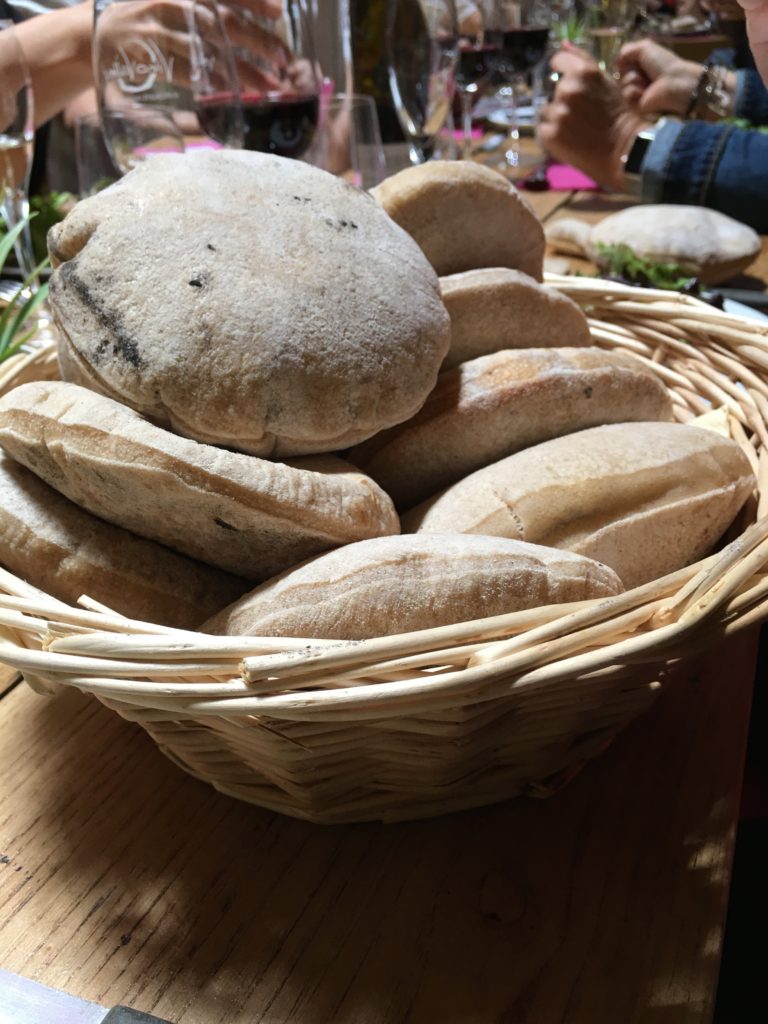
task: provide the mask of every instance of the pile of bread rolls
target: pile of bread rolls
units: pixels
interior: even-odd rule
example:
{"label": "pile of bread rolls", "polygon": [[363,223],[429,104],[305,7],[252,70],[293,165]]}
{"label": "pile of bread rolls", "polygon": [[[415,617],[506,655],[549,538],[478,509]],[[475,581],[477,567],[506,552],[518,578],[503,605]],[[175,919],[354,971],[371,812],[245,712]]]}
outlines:
{"label": "pile of bread rolls", "polygon": [[351,639],[405,632],[547,604],[613,595],[694,561],[712,549],[756,485],[739,445],[704,429],[673,423],[671,401],[660,379],[635,357],[592,347],[587,320],[575,302],[542,284],[544,231],[529,206],[501,175],[470,163],[435,162],[395,174],[370,195],[303,163],[260,154],[221,150],[155,157],[97,196],[84,200],[50,233],[51,305],[59,333],[61,381],[24,383],[0,398],[0,562],[33,585],[67,602],[84,594],[131,618],[219,633]]}

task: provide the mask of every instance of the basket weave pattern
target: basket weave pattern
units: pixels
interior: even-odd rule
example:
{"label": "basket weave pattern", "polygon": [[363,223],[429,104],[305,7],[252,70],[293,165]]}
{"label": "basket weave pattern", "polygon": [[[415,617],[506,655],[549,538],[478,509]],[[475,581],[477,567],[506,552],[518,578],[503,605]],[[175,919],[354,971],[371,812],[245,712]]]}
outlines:
{"label": "basket weave pattern", "polygon": [[[0,569],[0,660],[18,669],[33,688],[48,693],[65,684],[89,692],[127,719],[141,724],[173,762],[228,794],[283,813],[320,822],[416,818],[489,803],[521,793],[546,792],[604,746],[651,701],[671,666],[768,614],[768,394],[768,326],[725,314],[690,297],[582,279],[548,276],[548,280],[586,307],[596,345],[632,352],[652,367],[671,391],[676,418],[684,422],[713,408],[727,407],[730,432],[747,453],[758,476],[758,491],[731,531],[732,541],[703,561],[614,598],[548,607],[399,636],[355,642],[209,636],[130,621],[84,597],[79,608],[69,607]],[[10,359],[0,375],[0,393],[28,379],[50,379],[57,374],[55,351],[50,342],[31,354]]]}

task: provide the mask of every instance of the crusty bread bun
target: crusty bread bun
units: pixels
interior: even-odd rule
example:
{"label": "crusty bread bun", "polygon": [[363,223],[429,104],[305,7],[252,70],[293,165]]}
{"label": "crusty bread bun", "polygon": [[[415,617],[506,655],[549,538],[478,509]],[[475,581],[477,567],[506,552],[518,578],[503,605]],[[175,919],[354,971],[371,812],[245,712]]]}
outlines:
{"label": "crusty bread bun", "polygon": [[507,267],[520,270],[540,281],[542,277],[545,242],[543,228],[527,200],[501,173],[469,161],[446,161],[438,160],[407,168],[388,178],[370,191],[390,216],[416,240],[439,275],[444,276],[482,267]]}
{"label": "crusty bread bun", "polygon": [[689,564],[709,552],[743,505],[756,483],[748,459],[736,443],[705,429],[673,423],[631,423],[601,426],[566,435],[525,450],[472,474],[431,500],[416,507],[403,518],[403,530],[441,533],[453,531],[511,537],[580,553],[612,566],[628,589]]}
{"label": "crusty bread bun", "polygon": [[203,445],[156,427],[125,406],[73,384],[62,382],[36,382],[23,385],[0,398],[0,446],[72,501],[108,521],[207,562],[253,580],[262,580],[308,557],[338,545],[373,536],[399,532],[399,521],[389,498],[373,481],[334,456],[313,456],[286,465]]}
{"label": "crusty bread bun", "polygon": [[547,240],[559,251],[585,255],[599,266],[608,265],[602,248],[626,244],[637,256],[659,263],[675,262],[684,271],[709,284],[720,284],[746,269],[760,253],[761,239],[752,228],[718,211],[701,206],[678,204],[644,204],[625,208],[604,218],[593,226],[574,218],[554,219],[546,229]]}
{"label": "crusty bread bun", "polygon": [[278,457],[339,450],[414,414],[430,391],[449,343],[449,325],[435,274],[417,245],[363,191],[300,161],[251,152],[203,150],[180,155],[162,155],[142,163],[113,186],[81,202],[48,236],[53,270],[49,299],[60,334],[60,359],[63,377],[123,402],[157,422],[200,441]]}
{"label": "crusty bread bun", "polygon": [[246,582],[109,524],[83,510],[40,480],[36,475],[0,452],[0,563],[28,583],[58,599],[73,604],[84,594],[128,617],[191,630],[241,595],[247,586]]}
{"label": "crusty bread bun", "polygon": [[500,538],[453,535],[386,537],[357,543],[316,558],[262,585],[201,627],[203,632],[347,639],[361,639],[412,631],[544,605],[614,595],[623,589],[616,575],[604,565],[568,553]]}
{"label": "crusty bread bun", "polygon": [[532,348],[555,346],[588,346],[592,342],[587,318],[579,306],[569,297],[538,282],[522,272],[505,268],[485,268],[447,276],[440,279],[441,294],[451,320],[451,347],[442,366],[444,370],[478,357],[503,349]]}
{"label": "crusty bread bun", "polygon": [[631,354],[591,348],[524,349],[498,352],[467,362],[440,374],[437,385],[416,417],[375,437],[348,452],[350,460],[379,483],[400,510],[408,509],[471,473],[520,450],[558,436],[602,424],[630,421],[672,420],[672,404],[668,392],[657,375]]}

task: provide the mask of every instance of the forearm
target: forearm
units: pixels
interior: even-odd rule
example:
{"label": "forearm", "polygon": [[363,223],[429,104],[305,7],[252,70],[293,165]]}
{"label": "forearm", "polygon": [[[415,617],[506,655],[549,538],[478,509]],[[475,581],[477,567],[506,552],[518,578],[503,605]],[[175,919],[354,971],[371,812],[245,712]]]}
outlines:
{"label": "forearm", "polygon": [[642,170],[642,194],[644,201],[660,203],[670,202],[709,206],[749,224],[761,233],[768,233],[768,205],[765,201],[765,182],[768,177],[768,136],[723,124],[667,122],[658,133],[644,160]]}
{"label": "forearm", "polygon": [[93,84],[90,58],[93,11],[91,0],[75,6],[37,16],[18,25],[15,30],[25,55],[31,75],[34,95],[36,124],[42,124],[62,109],[72,99]]}

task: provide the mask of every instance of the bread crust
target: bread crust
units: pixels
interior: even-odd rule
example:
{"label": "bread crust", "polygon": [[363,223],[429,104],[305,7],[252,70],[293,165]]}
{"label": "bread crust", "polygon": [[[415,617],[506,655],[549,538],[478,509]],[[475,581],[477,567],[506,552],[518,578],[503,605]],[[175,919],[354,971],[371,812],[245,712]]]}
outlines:
{"label": "bread crust", "polygon": [[441,295],[451,320],[451,346],[441,369],[446,370],[472,359],[504,349],[589,346],[592,342],[587,317],[576,302],[556,290],[543,285],[524,273],[506,268],[486,268],[440,278]]}
{"label": "bread crust", "polygon": [[336,456],[317,456],[282,464],[201,444],[156,427],[131,410],[107,398],[66,382],[31,382],[0,397],[0,446],[72,501],[108,521],[224,569],[253,580],[264,579],[318,552],[361,538],[399,532],[399,521],[389,498],[373,481]]}
{"label": "bread crust", "polygon": [[73,605],[84,594],[127,617],[190,630],[240,596],[246,585],[243,580],[186,557],[163,546],[105,522],[75,505],[18,463],[0,452],[0,562],[32,586]]}
{"label": "bread crust", "polygon": [[439,160],[408,168],[386,179],[370,192],[392,219],[415,239],[438,274],[443,276],[482,267],[507,267],[521,270],[536,280],[542,281],[545,242],[543,227],[529,203],[502,174],[470,161],[445,161]]}
{"label": "bread crust", "polygon": [[403,532],[443,532],[447,530],[512,537],[581,553],[611,566],[629,589],[691,563],[709,552],[739,511],[756,484],[748,459],[736,443],[705,429],[673,423],[635,423],[600,426],[551,440],[520,452],[476,472],[402,517]]}
{"label": "bread crust", "polygon": [[555,437],[605,423],[672,419],[672,402],[666,389],[655,373],[630,354],[594,348],[554,348],[502,351],[470,361],[440,374],[436,387],[415,418],[373,438],[349,452],[349,458],[382,486],[402,512],[477,470],[525,448]]}
{"label": "bread crust", "polygon": [[112,187],[83,201],[48,236],[53,269],[49,300],[61,335],[60,356],[63,377],[123,402],[155,421],[194,439],[266,456],[283,457],[340,450],[414,414],[432,388],[449,343],[449,320],[440,297],[437,277],[415,242],[366,194],[331,175],[298,161],[249,152],[207,150],[146,160]]}
{"label": "bread crust", "polygon": [[238,635],[268,635],[344,639],[362,639],[412,631],[544,605],[608,596],[621,592],[621,584],[612,570],[594,561],[551,549],[500,538],[426,534],[415,536],[389,537],[360,542],[319,557],[262,585],[203,626],[202,631]]}

